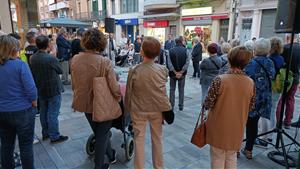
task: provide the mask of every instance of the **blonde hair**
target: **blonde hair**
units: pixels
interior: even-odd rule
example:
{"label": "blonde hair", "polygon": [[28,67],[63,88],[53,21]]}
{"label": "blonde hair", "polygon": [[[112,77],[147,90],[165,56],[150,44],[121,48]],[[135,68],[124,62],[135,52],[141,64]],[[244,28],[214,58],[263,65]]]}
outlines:
{"label": "blonde hair", "polygon": [[271,45],[270,54],[281,54],[283,51],[283,42],[282,38],[278,37],[272,37],[270,40]]}
{"label": "blonde hair", "polygon": [[14,57],[19,50],[19,41],[13,37],[8,35],[4,35],[0,36],[0,65],[2,65],[8,60]]}

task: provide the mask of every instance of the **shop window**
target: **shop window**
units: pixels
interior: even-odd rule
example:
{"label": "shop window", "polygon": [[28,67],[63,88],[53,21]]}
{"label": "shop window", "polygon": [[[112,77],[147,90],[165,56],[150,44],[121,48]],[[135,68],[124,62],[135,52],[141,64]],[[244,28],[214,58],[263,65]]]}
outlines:
{"label": "shop window", "polygon": [[115,4],[115,0],[111,0],[112,8],[112,15],[115,15],[116,13]]}

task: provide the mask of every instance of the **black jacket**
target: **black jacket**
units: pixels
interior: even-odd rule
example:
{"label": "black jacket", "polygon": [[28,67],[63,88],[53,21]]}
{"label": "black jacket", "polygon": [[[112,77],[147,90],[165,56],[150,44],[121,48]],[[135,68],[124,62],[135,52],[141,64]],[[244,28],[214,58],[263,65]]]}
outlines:
{"label": "black jacket", "polygon": [[78,53],[83,51],[83,50],[80,43],[80,39],[74,39],[71,44],[71,49],[72,57],[77,54],[80,54]]}
{"label": "black jacket", "polygon": [[32,73],[38,90],[38,94],[40,98],[45,99],[53,97],[58,95],[61,94],[62,88],[62,84],[60,80],[59,74],[62,74],[62,70],[61,65],[58,60],[58,59],[52,56],[45,52],[39,51],[32,55],[30,62],[31,62],[30,68],[31,66]]}
{"label": "black jacket", "polygon": [[[187,69],[183,67],[185,67],[186,66],[188,58],[187,49],[182,45],[176,45],[175,47],[169,50],[169,55],[170,61],[173,66],[174,70],[178,72],[183,70],[184,71],[183,76],[187,74]],[[169,74],[171,78],[175,77],[176,76],[174,72],[170,69]]]}
{"label": "black jacket", "polygon": [[198,62],[202,60],[202,47],[201,43],[198,43],[198,44],[194,46],[192,53],[192,59],[194,62]]}

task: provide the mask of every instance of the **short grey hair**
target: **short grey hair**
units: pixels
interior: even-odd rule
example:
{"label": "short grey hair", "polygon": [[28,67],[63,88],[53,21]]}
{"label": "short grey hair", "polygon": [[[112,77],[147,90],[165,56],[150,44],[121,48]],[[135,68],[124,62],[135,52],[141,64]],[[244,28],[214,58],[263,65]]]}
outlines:
{"label": "short grey hair", "polygon": [[240,45],[240,40],[238,39],[233,39],[231,42],[231,47],[233,48]]}
{"label": "short grey hair", "polygon": [[254,52],[255,50],[255,43],[251,40],[249,40],[245,42],[244,45],[249,51]]}
{"label": "short grey hair", "polygon": [[221,51],[224,55],[225,54],[229,53],[231,49],[231,45],[229,43],[223,42],[221,46]]}
{"label": "short grey hair", "polygon": [[259,38],[255,43],[255,55],[268,55],[270,51],[271,47],[271,44],[269,39],[261,38]]}

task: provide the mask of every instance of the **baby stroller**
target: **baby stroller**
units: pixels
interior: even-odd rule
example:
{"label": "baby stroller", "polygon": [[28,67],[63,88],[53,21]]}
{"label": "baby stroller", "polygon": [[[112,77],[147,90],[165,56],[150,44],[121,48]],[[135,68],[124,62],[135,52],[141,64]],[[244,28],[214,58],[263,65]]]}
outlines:
{"label": "baby stroller", "polygon": [[[112,121],[112,127],[122,131],[123,135],[124,142],[123,143],[121,146],[125,151],[126,160],[129,161],[133,158],[134,154],[134,147],[133,134],[133,130],[130,115],[125,113],[123,101],[123,98],[121,102],[120,101],[120,106],[122,110],[122,115],[118,118]],[[88,155],[93,156],[95,153],[95,142],[96,142],[94,134],[91,134],[88,139],[86,145],[86,151]],[[124,97],[126,86],[125,84],[121,84],[121,90]]]}

